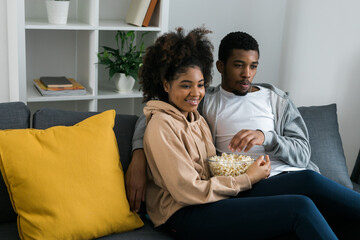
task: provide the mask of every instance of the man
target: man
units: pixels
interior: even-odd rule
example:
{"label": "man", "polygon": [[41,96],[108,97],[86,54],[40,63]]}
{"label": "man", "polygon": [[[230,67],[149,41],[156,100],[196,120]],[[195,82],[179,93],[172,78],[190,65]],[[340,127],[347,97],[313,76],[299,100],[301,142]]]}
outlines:
{"label": "man", "polygon": [[[261,155],[266,154],[270,156],[272,169],[271,176],[284,172],[308,169],[319,171],[318,167],[310,161],[310,148],[306,126],[300,114],[295,106],[284,92],[269,84],[252,84],[259,64],[259,47],[257,41],[247,33],[241,32],[232,32],[222,39],[219,49],[219,58],[215,65],[221,74],[221,84],[214,88],[209,88],[199,110],[208,123],[213,135],[215,145],[218,152],[233,152],[250,155],[256,158]],[[133,158],[126,175],[127,193],[131,208],[138,211],[140,207],[140,202],[144,200],[146,180],[146,161],[142,146],[142,137],[145,127],[145,118],[139,118],[133,140]]]}

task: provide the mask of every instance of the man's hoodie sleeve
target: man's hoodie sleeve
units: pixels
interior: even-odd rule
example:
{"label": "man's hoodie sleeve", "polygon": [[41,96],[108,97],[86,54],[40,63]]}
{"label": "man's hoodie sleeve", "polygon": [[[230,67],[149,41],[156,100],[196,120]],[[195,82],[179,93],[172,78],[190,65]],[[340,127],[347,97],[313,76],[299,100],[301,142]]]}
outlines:
{"label": "man's hoodie sleeve", "polygon": [[144,134],[146,127],[146,118],[144,114],[142,114],[138,119],[136,123],[134,132],[132,140],[132,151],[136,150],[137,149],[143,149],[143,142]]}
{"label": "man's hoodie sleeve", "polygon": [[281,131],[280,133],[273,131],[264,132],[265,138],[264,144],[265,151],[281,159],[292,166],[297,167],[307,167],[309,163],[311,150],[308,138],[308,132],[305,123],[297,109],[293,103],[290,100],[289,103],[282,118],[280,127]]}

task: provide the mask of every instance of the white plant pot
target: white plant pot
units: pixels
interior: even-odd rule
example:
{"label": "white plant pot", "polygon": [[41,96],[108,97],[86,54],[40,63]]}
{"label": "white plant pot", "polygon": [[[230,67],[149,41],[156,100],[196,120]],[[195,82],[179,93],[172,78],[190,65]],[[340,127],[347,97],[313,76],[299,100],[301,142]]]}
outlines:
{"label": "white plant pot", "polygon": [[57,1],[47,0],[46,3],[48,18],[48,22],[52,24],[67,24],[68,13],[69,9],[69,1]]}
{"label": "white plant pot", "polygon": [[131,76],[127,76],[123,73],[116,73],[113,77],[114,84],[117,91],[122,93],[131,92],[133,87],[134,87],[135,81],[135,79]]}

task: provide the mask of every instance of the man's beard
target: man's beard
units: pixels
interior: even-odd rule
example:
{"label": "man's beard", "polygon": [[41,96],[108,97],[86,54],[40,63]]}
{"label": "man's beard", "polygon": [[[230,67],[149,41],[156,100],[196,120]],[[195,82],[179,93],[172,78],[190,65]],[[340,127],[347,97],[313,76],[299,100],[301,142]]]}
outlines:
{"label": "man's beard", "polygon": [[250,90],[251,92],[252,86],[252,84],[247,80],[245,80],[243,81],[247,83],[245,84],[249,84],[249,88],[246,92],[242,92],[235,89],[232,91],[232,93],[238,96],[243,96],[247,95]]}
{"label": "man's beard", "polygon": [[233,90],[233,92],[232,93],[238,96],[243,96],[247,95],[249,91],[244,92],[236,91],[238,90]]}

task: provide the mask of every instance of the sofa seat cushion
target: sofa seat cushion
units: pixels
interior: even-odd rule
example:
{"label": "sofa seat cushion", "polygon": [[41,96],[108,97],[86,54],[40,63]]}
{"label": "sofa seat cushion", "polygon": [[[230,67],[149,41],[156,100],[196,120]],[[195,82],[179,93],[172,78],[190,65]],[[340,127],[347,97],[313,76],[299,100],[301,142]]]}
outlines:
{"label": "sofa seat cushion", "polygon": [[146,240],[167,240],[174,239],[169,232],[162,228],[161,229],[155,228],[154,228],[152,223],[147,215],[148,214],[142,214],[141,217],[144,223],[144,227],[132,231],[121,233],[114,234],[102,237],[97,239],[98,240],[128,240],[126,239],[133,240],[137,239]]}
{"label": "sofa seat cushion", "polygon": [[321,174],[349,188],[353,189],[352,183],[349,176],[341,138],[338,124],[336,104],[329,104],[331,105],[304,107],[300,107],[298,108],[305,122],[308,129],[311,148],[311,161],[315,163],[319,167]]}
{"label": "sofa seat cushion", "polygon": [[0,224],[0,233],[1,239],[12,240],[20,240],[19,234],[18,233],[16,221],[12,221],[14,222],[9,222]]}
{"label": "sofa seat cushion", "polygon": [[123,172],[120,161],[116,139],[113,131],[115,114],[114,109],[91,117],[71,127],[59,126],[41,130],[36,129],[6,130],[0,131],[0,166],[3,177],[8,188],[13,206],[18,215],[18,228],[21,239],[90,239],[114,233],[128,231],[140,227],[144,224],[136,213],[131,212],[126,197]]}
{"label": "sofa seat cushion", "polygon": [[[132,231],[120,233],[113,234],[101,237],[96,239],[97,240],[152,240],[169,240],[174,239],[169,233],[161,229],[155,229],[150,221],[145,215],[141,216],[144,223],[144,227]],[[11,223],[0,224],[0,238],[5,240],[20,240],[17,229],[16,221]]]}
{"label": "sofa seat cushion", "polygon": [[[24,129],[30,127],[30,112],[27,106],[22,102],[9,102],[5,103],[0,103],[0,129]],[[0,223],[12,221],[16,220],[16,215],[12,208],[8,193],[4,182],[1,175],[0,178]]]}

